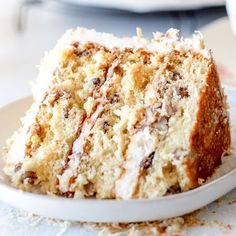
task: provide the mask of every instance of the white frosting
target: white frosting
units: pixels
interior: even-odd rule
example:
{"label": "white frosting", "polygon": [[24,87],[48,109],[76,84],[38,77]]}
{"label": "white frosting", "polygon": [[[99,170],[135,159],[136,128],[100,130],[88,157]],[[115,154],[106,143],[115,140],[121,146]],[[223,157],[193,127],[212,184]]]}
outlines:
{"label": "white frosting", "polygon": [[84,123],[82,128],[81,133],[78,138],[74,141],[73,146],[72,153],[75,154],[83,153],[84,151],[84,146],[85,142],[88,137],[93,126],[95,122],[101,114],[103,110],[103,106],[101,105],[99,105],[96,110],[93,114],[89,120]]}
{"label": "white frosting", "polygon": [[[83,123],[79,137],[74,141],[72,148],[72,155],[69,156],[68,168],[66,169],[62,175],[58,175],[59,183],[59,187],[62,192],[70,191],[69,190],[69,181],[72,176],[76,176],[78,174],[77,170],[80,164],[81,158],[83,158],[83,156],[79,156],[84,153],[84,146],[89,135],[90,134],[95,122],[97,119],[101,114],[103,110],[103,106],[99,104],[92,116],[87,120]],[[62,164],[65,165],[65,163]]]}
{"label": "white frosting", "polygon": [[30,126],[34,121],[38,111],[39,107],[39,105],[35,103],[34,103],[30,109],[27,113],[27,115],[22,119],[22,123],[24,124],[23,128],[17,133],[13,143],[12,144],[7,154],[7,162],[9,163],[13,163],[13,164],[21,162],[24,159],[26,146],[25,145],[27,141],[27,133]]}
{"label": "white frosting", "polygon": [[101,86],[102,97],[96,101],[98,103],[99,101],[102,103],[97,106],[96,110],[92,115],[90,119],[86,120],[86,121],[83,125],[81,133],[78,138],[74,141],[73,146],[73,153],[83,153],[83,149],[84,143],[86,139],[90,133],[90,131],[92,128],[94,124],[94,123],[103,111],[103,106],[102,102],[106,100],[105,99],[108,89],[111,84],[111,83],[110,79],[113,73],[114,68],[118,65],[119,61],[119,59],[118,59],[114,61],[108,71],[107,75],[108,77],[104,84]]}
{"label": "white frosting", "polygon": [[16,138],[11,146],[11,147],[7,154],[7,162],[10,163],[17,163],[21,162],[24,158],[25,149],[25,145],[27,138],[27,130],[24,129],[20,131],[21,132],[17,134]]}
{"label": "white frosting", "polygon": [[27,114],[23,119],[23,127],[16,136],[16,137],[10,148],[7,155],[7,159],[9,163],[17,163],[23,160],[25,155],[25,149],[26,149],[25,145],[27,141],[27,133],[29,128],[35,120],[41,103],[50,84],[52,82],[53,76],[52,76],[55,69],[59,63],[60,59],[59,52],[60,54],[60,45],[58,44],[53,51],[48,54],[46,54],[41,63],[40,68],[40,72],[38,76],[36,81],[32,85],[32,90],[34,97],[35,101],[30,110]]}
{"label": "white frosting", "polygon": [[34,97],[35,101],[38,103],[40,103],[43,99],[45,95],[45,93],[48,89],[49,86],[52,82],[53,78],[53,74],[55,70],[59,64],[60,60],[60,45],[57,45],[54,50],[49,53],[46,53],[39,67],[39,74],[35,82],[32,83],[32,90]]}
{"label": "white frosting", "polygon": [[154,38],[150,40],[139,36],[129,37],[117,37],[112,34],[97,32],[92,29],[78,28],[74,30],[68,30],[66,34],[63,36],[59,42],[59,45],[64,48],[70,47],[71,42],[77,42],[81,43],[92,42],[97,43],[111,49],[115,47],[120,49],[131,48],[137,49],[141,48],[152,51],[156,51],[160,53],[167,53],[172,51],[177,50],[185,52],[189,50],[197,51],[207,57],[210,57],[210,53],[208,49],[205,48],[204,42],[202,34],[196,31],[192,38],[179,38],[179,31],[175,29],[170,29],[165,33],[158,33],[160,32],[153,33]]}
{"label": "white frosting", "polygon": [[131,198],[137,184],[140,168],[140,164],[144,157],[148,157],[147,156],[154,151],[155,151],[156,135],[151,135],[147,126],[144,130],[139,132],[134,135],[128,148],[127,156],[127,160],[124,167],[125,167],[125,171],[123,176],[116,183],[116,194],[123,199],[129,199]]}
{"label": "white frosting", "polygon": [[69,190],[69,183],[70,177],[75,176],[77,175],[76,171],[79,166],[80,162],[80,158],[77,156],[84,153],[84,146],[86,142],[87,138],[88,138],[95,123],[98,118],[102,113],[104,109],[102,101],[103,102],[104,101],[107,94],[108,89],[112,82],[111,79],[113,72],[114,68],[118,65],[120,59],[116,59],[112,64],[108,71],[107,75],[107,79],[101,88],[102,96],[96,100],[96,104],[97,106],[95,111],[90,118],[86,119],[82,126],[81,131],[78,138],[73,142],[72,150],[72,154],[69,158],[68,166],[69,166],[62,175],[58,175],[59,182],[59,186],[60,190],[64,192]]}

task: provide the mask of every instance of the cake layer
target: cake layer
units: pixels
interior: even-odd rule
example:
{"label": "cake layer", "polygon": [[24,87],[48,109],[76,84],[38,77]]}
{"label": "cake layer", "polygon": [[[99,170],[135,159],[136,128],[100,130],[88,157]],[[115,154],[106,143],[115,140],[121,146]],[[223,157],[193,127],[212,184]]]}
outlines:
{"label": "cake layer", "polygon": [[[52,52],[47,56],[42,65],[40,74],[34,88],[35,103],[23,122],[23,127],[10,142],[5,171],[11,178],[14,186],[29,191],[36,191],[79,198],[87,197],[128,199],[133,198],[152,198],[180,191],[185,191],[196,186],[212,174],[221,161],[221,157],[229,150],[230,142],[229,122],[225,99],[210,51],[206,49],[199,33],[191,39],[178,39],[177,30],[171,30],[164,34],[156,33],[153,40],[147,40],[139,36],[131,38],[118,38],[111,35],[80,28],[66,33]],[[17,145],[24,146],[19,153],[13,152]]]}

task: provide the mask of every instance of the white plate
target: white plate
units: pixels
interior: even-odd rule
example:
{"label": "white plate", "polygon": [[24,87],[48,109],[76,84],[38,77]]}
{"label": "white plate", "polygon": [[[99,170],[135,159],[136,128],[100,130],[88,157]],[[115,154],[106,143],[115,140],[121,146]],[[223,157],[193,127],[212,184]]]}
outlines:
{"label": "white plate", "polygon": [[224,5],[224,0],[189,0],[185,1],[181,0],[118,0],[64,0],[59,0],[62,2],[71,3],[80,5],[85,6],[89,6],[107,8],[111,8],[136,12],[143,13],[148,12],[168,10],[185,10],[196,9],[206,7],[216,6],[220,6]]}
{"label": "white plate", "polygon": [[[0,182],[0,200],[18,208],[46,217],[55,218],[66,220],[94,222],[130,222],[149,221],[173,217],[185,214],[200,208],[217,199],[236,187],[236,156],[235,150],[230,157],[224,158],[223,164],[219,169],[214,177],[206,184],[193,190],[183,193],[162,197],[151,200],[103,200],[89,199],[77,200],[59,197],[49,196],[23,192],[11,187],[5,178],[2,171],[3,161],[0,164],[0,175],[2,179]],[[32,101],[30,97],[25,99],[19,100],[0,109],[0,128],[1,132],[0,139],[1,146],[5,139],[11,135],[12,131],[16,129],[19,124],[18,118],[23,115],[25,111]],[[236,138],[236,94],[235,90],[227,90],[231,107],[231,121],[234,126],[232,133],[233,139]],[[235,140],[233,141],[233,146],[235,146]]]}

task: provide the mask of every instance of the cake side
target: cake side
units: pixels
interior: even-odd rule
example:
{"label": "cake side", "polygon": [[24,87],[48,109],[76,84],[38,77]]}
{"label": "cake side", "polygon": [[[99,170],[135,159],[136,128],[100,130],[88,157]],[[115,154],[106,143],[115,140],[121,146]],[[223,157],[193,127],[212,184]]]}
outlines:
{"label": "cake side", "polygon": [[[175,67],[175,71],[180,73],[179,75],[183,77],[181,87],[178,83],[173,85],[178,91],[179,87],[187,88],[179,99],[178,103],[172,101],[176,99],[174,94],[167,100],[172,102],[177,112],[171,115],[164,127],[168,129],[171,134],[167,139],[162,141],[151,157],[145,159],[148,164],[141,173],[138,184],[133,196],[136,197],[153,197],[161,195],[161,191],[167,192],[185,191],[197,186],[213,174],[214,170],[219,166],[221,158],[230,149],[230,131],[226,100],[212,59],[205,58],[200,54],[194,54],[196,56],[184,58],[184,69],[185,73],[181,73],[180,66]],[[203,143],[198,144],[198,148],[196,148],[196,133],[202,133],[200,138]],[[180,142],[186,138],[187,146]],[[206,159],[201,163],[199,156]],[[205,146],[205,139],[209,143]],[[179,132],[170,132],[175,129]],[[209,129],[212,132],[208,135]],[[169,78],[165,75],[165,79]],[[200,173],[199,168],[202,169]],[[202,172],[206,174],[199,174]]]}
{"label": "cake side", "polygon": [[201,92],[196,122],[191,135],[191,149],[192,157],[187,162],[187,167],[189,176],[192,181],[192,187],[200,184],[202,180],[205,180],[214,173],[215,169],[221,164],[221,158],[230,152],[230,145],[231,141],[230,134],[230,126],[229,121],[228,106],[226,101],[226,97],[222,88],[220,82],[214,61],[212,60],[209,66],[209,71],[206,79],[206,83]]}

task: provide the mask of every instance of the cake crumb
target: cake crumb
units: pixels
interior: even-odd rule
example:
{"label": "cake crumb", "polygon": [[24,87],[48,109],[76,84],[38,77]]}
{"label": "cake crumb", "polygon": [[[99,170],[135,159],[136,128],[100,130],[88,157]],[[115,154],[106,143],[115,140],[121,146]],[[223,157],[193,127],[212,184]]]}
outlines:
{"label": "cake crumb", "polygon": [[214,202],[214,203],[219,204],[221,203],[221,199],[216,199]]}
{"label": "cake crumb", "polygon": [[204,226],[206,225],[206,221],[204,220],[199,219],[197,215],[200,213],[201,210],[202,209],[198,210],[192,213],[188,214],[184,216],[184,223],[185,221],[184,226],[185,228],[199,226]]}
{"label": "cake crumb", "polygon": [[227,229],[232,230],[232,225],[228,224],[226,226]]}
{"label": "cake crumb", "polygon": [[236,203],[236,197],[235,197],[231,199],[230,200],[228,203],[229,205],[234,204]]}
{"label": "cake crumb", "polygon": [[86,228],[87,226],[93,230],[99,231],[99,235],[117,235],[138,236],[162,236],[166,235],[173,236],[183,236],[182,231],[184,224],[184,218],[182,217],[175,217],[177,218],[166,219],[166,220],[150,222],[132,223],[127,223],[107,224],[103,223],[93,224],[86,224]]}
{"label": "cake crumb", "polygon": [[198,178],[198,184],[201,185],[205,182],[205,180],[201,178]]}
{"label": "cake crumb", "polygon": [[129,223],[96,223],[78,222],[66,221],[55,219],[42,217],[19,210],[12,208],[6,208],[6,214],[12,219],[16,222],[27,224],[33,227],[38,226],[42,221],[49,225],[56,227],[58,231],[55,235],[58,236],[62,236],[67,233],[71,226],[81,227],[81,229],[89,230],[95,233],[100,236],[166,236],[182,236],[186,235],[186,230],[192,227],[200,227],[202,226],[211,227],[218,226],[222,233],[227,235],[232,230],[233,226],[227,222],[227,224],[219,220],[206,221],[206,220],[199,219],[198,214],[203,210],[201,209],[196,211],[192,213],[179,217],[156,221],[151,222]]}

